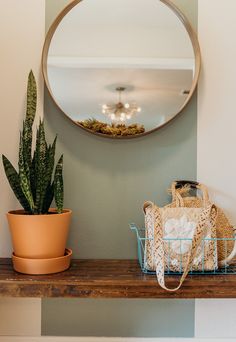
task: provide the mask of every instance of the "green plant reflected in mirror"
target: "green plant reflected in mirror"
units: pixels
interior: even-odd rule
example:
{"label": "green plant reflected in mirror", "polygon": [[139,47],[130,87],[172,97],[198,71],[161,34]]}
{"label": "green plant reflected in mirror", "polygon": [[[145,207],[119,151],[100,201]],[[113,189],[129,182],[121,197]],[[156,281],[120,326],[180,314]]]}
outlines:
{"label": "green plant reflected in mirror", "polygon": [[196,87],[200,70],[200,51],[197,37],[185,16],[168,0],[75,0],[66,7],[57,18],[51,27],[46,38],[43,54],[43,71],[46,84],[53,99],[64,114],[76,124],[87,131],[111,138],[131,138],[144,135],[154,131],[165,125],[184,109],[191,98]]}

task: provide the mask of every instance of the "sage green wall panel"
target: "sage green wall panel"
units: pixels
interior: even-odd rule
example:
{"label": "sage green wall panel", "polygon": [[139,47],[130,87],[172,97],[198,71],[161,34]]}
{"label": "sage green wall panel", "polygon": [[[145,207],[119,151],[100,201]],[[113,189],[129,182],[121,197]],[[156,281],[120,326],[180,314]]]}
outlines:
{"label": "sage green wall panel", "polygon": [[48,29],[52,23],[55,19],[58,14],[63,10],[63,8],[71,2],[70,0],[46,0],[46,23],[45,28],[46,26],[46,31],[47,33]]}
{"label": "sage green wall panel", "polygon": [[113,336],[126,337],[130,336],[137,337],[192,337],[194,329],[194,305],[193,301],[174,300],[119,300],[115,299],[111,300],[93,299],[68,300],[64,299],[51,299],[44,302],[43,308],[44,312],[42,323],[43,329],[41,333],[53,336]]}
{"label": "sage green wall panel", "polygon": [[45,97],[45,117],[48,133],[51,138],[58,132],[58,143],[57,150],[64,154],[65,198],[65,206],[73,209],[73,216],[68,246],[72,248],[75,256],[82,258],[136,258],[136,245],[135,236],[129,230],[128,224],[133,221],[142,226],[143,222],[142,204],[146,200],[152,200],[161,205],[168,201],[167,189],[173,179],[195,179],[196,173],[196,99],[193,100],[185,112],[171,124],[147,137],[131,140],[116,141],[98,137],[83,131],[68,120],[56,108],[46,92]]}
{"label": "sage green wall panel", "polygon": [[198,0],[172,0],[172,1],[186,16],[196,31],[197,31],[198,19]]}
{"label": "sage green wall panel", "polygon": [[[170,124],[158,131],[148,136],[131,140],[118,141],[98,137],[87,133],[71,123],[57,108],[45,90],[45,120],[48,136],[52,139],[58,133],[58,147],[56,151],[64,153],[65,206],[73,209],[73,217],[68,244],[73,250],[75,257],[84,258],[136,258],[137,254],[135,236],[129,231],[128,222],[136,222],[139,226],[143,224],[142,204],[146,200],[152,200],[161,205],[170,200],[167,189],[173,179],[183,178],[196,179],[197,104],[195,95],[183,113]],[[177,336],[190,337],[194,335],[194,301],[144,300],[81,300],[43,299],[42,304],[42,331],[44,335],[71,335],[150,336]],[[175,0],[174,2],[184,11],[195,27],[197,23],[197,0]],[[70,1],[64,0],[46,0],[47,28],[60,9]]]}

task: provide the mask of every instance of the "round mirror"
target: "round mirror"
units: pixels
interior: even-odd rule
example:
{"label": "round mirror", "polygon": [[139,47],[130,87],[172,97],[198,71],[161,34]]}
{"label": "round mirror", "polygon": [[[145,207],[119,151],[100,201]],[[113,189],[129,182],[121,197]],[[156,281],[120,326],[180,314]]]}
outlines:
{"label": "round mirror", "polygon": [[90,132],[112,138],[132,138],[152,132],[163,126],[180,113],[189,101],[196,87],[200,69],[200,52],[197,37],[188,21],[180,11],[168,0],[75,0],[67,6],[57,18],[51,27],[46,38],[43,54],[43,71],[45,80],[50,93],[55,102],[59,107],[74,123]]}

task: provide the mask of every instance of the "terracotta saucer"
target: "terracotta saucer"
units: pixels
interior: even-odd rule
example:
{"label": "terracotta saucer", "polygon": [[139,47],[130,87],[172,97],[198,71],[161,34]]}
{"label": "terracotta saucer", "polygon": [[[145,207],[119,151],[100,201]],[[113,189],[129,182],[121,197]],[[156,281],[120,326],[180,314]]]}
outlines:
{"label": "terracotta saucer", "polygon": [[70,262],[72,254],[72,250],[70,249],[66,249],[65,251],[65,255],[61,257],[45,259],[36,259],[22,258],[14,255],[14,252],[12,255],[13,266],[14,270],[20,273],[27,274],[36,275],[49,274],[56,273],[64,271],[70,267]]}

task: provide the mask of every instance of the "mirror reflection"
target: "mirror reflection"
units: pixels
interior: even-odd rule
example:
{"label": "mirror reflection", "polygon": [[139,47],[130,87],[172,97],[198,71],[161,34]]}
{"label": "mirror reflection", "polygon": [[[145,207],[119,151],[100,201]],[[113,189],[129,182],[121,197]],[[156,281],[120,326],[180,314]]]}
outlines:
{"label": "mirror reflection", "polygon": [[110,136],[135,136],[149,132],[165,124],[178,114],[188,101],[193,86],[195,75],[195,55],[191,39],[183,23],[173,10],[163,2],[156,0],[85,0],[78,3],[67,13],[63,17],[52,36],[47,55],[46,72],[47,81],[50,92],[57,104],[68,117],[79,125],[88,130]]}

